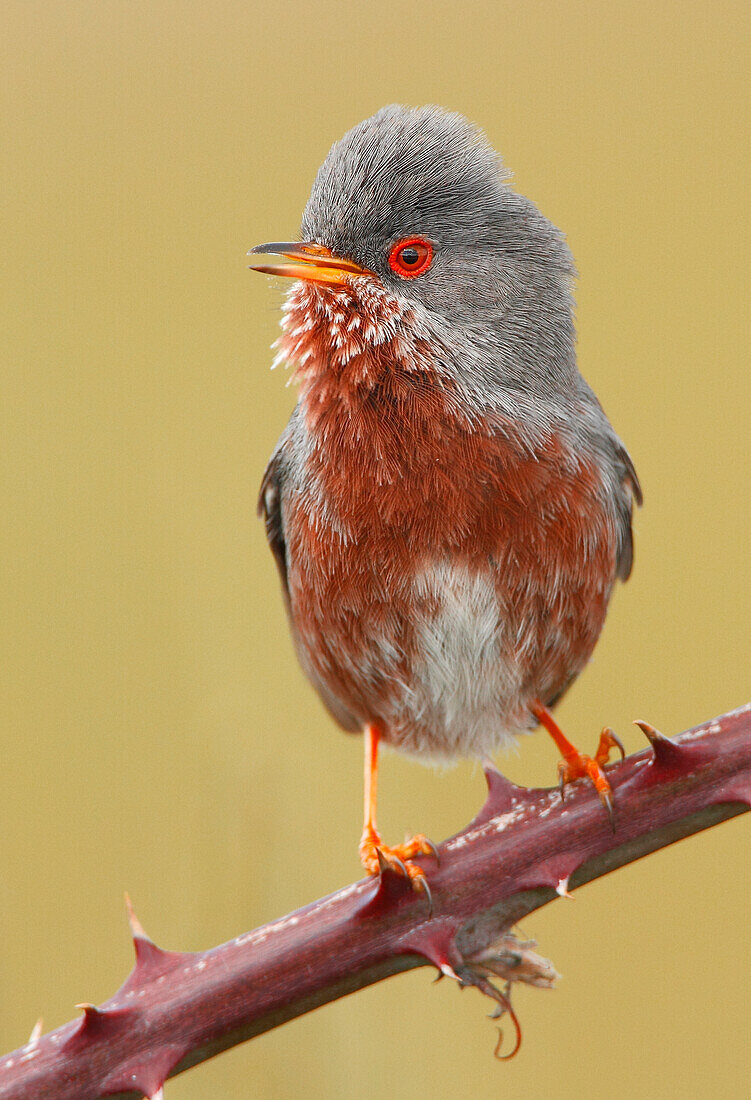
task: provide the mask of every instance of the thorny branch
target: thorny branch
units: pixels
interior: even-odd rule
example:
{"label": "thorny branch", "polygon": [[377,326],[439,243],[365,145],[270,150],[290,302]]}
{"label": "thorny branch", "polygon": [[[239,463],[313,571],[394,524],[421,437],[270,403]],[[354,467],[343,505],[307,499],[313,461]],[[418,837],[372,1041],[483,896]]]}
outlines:
{"label": "thorny branch", "polygon": [[[557,790],[529,790],[512,785],[495,771],[487,771],[489,794],[485,806],[466,830],[439,846],[440,862],[424,857],[435,906],[430,917],[423,896],[414,894],[394,871],[353,884],[286,917],[203,953],[163,952],[148,937],[130,912],[137,963],[121,989],[102,1006],[82,1005],[83,1017],[41,1037],[36,1029],[26,1046],[0,1059],[0,1100],[47,1097],[57,1100],[89,1100],[99,1096],[159,1097],[166,1078],[320,1005],[403,970],[430,963],[465,985],[475,985],[495,999],[501,1012],[510,1010],[509,983],[518,979],[546,987],[556,979],[551,965],[513,937],[509,929],[528,913],[587,882],[673,842],[747,810],[751,805],[751,703],[669,741],[644,723],[640,723],[652,746],[616,765],[608,772],[617,797],[614,832],[592,788],[577,782],[563,803]],[[506,989],[494,987],[491,977],[505,978]]]}

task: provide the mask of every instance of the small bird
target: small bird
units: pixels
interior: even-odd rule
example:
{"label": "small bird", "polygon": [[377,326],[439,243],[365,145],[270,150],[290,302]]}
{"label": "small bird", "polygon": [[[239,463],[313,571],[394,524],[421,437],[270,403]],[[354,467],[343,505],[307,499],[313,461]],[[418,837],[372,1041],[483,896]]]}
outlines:
{"label": "small bird", "polygon": [[252,269],[295,280],[284,303],[278,359],[293,367],[300,398],[265,471],[258,505],[279,570],[294,643],[301,665],[332,715],[345,730],[365,734],[365,812],[359,857],[370,875],[389,866],[430,895],[423,869],[413,859],[436,851],[422,833],[396,847],[383,844],[376,825],[376,785],[379,742],[428,760],[482,758],[542,723],[561,751],[560,781],[589,777],[612,817],[612,789],[602,769],[614,747],[624,750],[611,730],[604,729],[594,758],[579,753],[560,730],[550,711],[588,661],[603,625],[614,582],[632,572],[632,506],[643,499],[633,463],[576,364],[571,255],[562,233],[509,184],[508,175],[484,135],[461,116],[433,106],[415,108],[392,104],[353,128],[331,148],[316,177],[303,217],[300,243],[268,243],[251,250],[277,259]]}

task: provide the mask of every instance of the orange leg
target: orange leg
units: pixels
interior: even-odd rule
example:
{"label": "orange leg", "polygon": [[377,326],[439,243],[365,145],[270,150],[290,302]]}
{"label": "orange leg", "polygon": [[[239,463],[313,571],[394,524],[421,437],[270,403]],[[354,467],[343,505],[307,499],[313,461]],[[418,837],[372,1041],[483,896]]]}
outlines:
{"label": "orange leg", "polygon": [[565,785],[577,779],[586,777],[592,782],[613,824],[613,799],[612,788],[605,775],[603,769],[608,762],[611,749],[619,749],[622,758],[626,755],[623,746],[613,731],[607,727],[602,730],[597,750],[593,758],[579,752],[563,733],[549,710],[537,700],[531,708],[533,714],[553,738],[563,758],[558,769],[561,791],[562,795]]}
{"label": "orange leg", "polygon": [[430,893],[423,869],[410,861],[417,855],[438,855],[435,845],[422,834],[418,834],[402,845],[392,846],[383,846],[376,824],[377,783],[379,732],[375,726],[369,724],[364,731],[365,750],[364,773],[364,818],[363,831],[359,846],[360,859],[368,874],[376,875],[388,867],[411,880],[412,887],[423,891],[430,897]]}

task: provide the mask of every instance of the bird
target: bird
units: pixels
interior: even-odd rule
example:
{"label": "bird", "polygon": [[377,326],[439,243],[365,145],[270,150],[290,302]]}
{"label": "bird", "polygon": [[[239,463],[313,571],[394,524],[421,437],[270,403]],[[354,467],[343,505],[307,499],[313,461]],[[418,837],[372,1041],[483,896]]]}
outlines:
{"label": "bird", "polygon": [[605,727],[593,757],[579,752],[559,727],[551,711],[587,663],[600,634],[615,582],[629,578],[633,560],[632,513],[643,497],[633,461],[577,367],[573,310],[574,263],[565,236],[518,191],[483,131],[458,114],[436,106],[390,105],[358,124],[334,143],[315,177],[297,241],[258,244],[248,254],[270,257],[252,270],[293,280],[283,304],[277,360],[292,368],[299,398],[263,476],[258,506],[278,569],[298,661],[332,716],[345,731],[364,735],[364,820],[358,855],[369,876],[390,869],[431,895],[420,857],[438,854],[424,833],[397,845],[384,845],[375,820],[379,747],[384,744],[428,762],[488,757],[542,724],[561,751],[560,788],[581,777],[591,781],[612,819],[613,795],[604,767],[620,740]]}

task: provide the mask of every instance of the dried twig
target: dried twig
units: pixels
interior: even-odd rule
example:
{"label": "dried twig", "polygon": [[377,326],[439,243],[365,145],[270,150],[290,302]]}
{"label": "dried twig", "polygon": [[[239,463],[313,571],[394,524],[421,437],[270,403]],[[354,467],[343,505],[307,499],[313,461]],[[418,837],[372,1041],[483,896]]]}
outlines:
{"label": "dried twig", "polygon": [[563,803],[557,791],[516,788],[493,770],[488,772],[489,795],[485,807],[467,829],[440,846],[440,866],[426,856],[424,861],[433,894],[434,914],[429,918],[424,897],[414,894],[394,872],[356,883],[282,919],[208,951],[192,954],[165,952],[152,943],[130,911],[137,963],[122,988],[102,1006],[82,1005],[83,1017],[41,1037],[36,1030],[26,1046],[0,1060],[0,1100],[45,1097],[74,1100],[116,1095],[157,1097],[165,1079],[231,1046],[345,994],[403,970],[430,963],[463,984],[474,984],[494,998],[502,1011],[509,1008],[508,992],[491,985],[492,976],[549,986],[556,976],[551,966],[509,933],[512,926],[529,912],[595,878],[677,840],[742,812],[751,806],[751,709],[749,705],[668,741],[646,724],[640,723],[652,746],[613,767],[609,774],[616,793],[616,828],[614,833],[592,788],[578,782]]}

